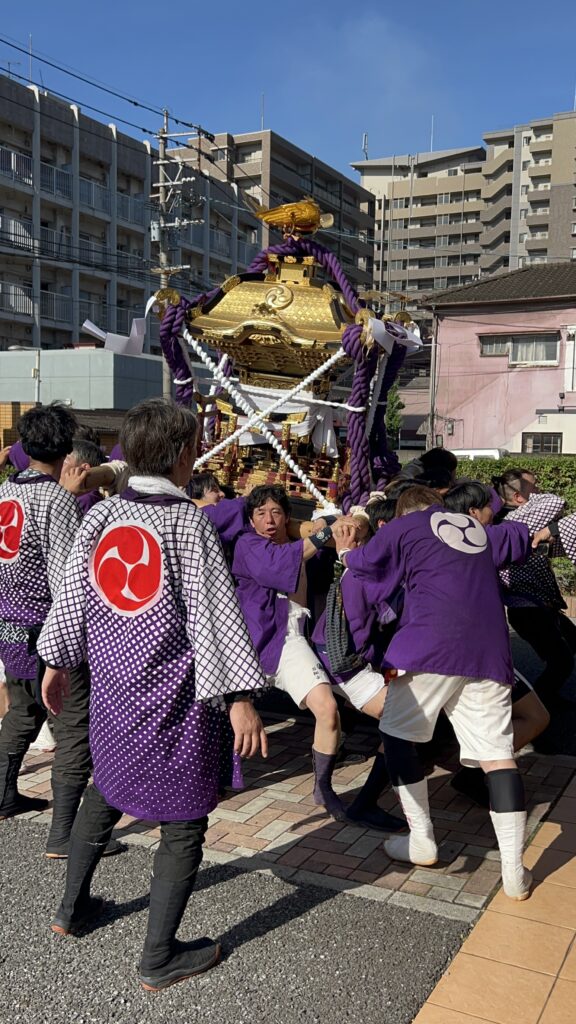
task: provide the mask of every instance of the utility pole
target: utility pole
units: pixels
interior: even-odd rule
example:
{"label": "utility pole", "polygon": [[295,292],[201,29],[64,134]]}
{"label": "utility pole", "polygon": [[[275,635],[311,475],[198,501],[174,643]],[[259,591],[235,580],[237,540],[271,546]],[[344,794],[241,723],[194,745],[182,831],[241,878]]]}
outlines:
{"label": "utility pole", "polygon": [[[160,288],[168,288],[170,281],[169,269],[170,265],[169,244],[169,230],[166,225],[168,212],[167,206],[168,184],[168,175],[166,169],[167,140],[169,127],[168,112],[165,108],[164,113],[163,128],[159,133],[158,190],[159,214],[159,254]],[[164,359],[162,363],[162,392],[164,398],[170,398],[172,394],[172,376],[168,362]]]}
{"label": "utility pole", "polygon": [[437,364],[437,346],[438,342],[439,320],[435,313],[433,317],[432,330],[431,361],[430,370],[429,399],[429,412],[428,421],[427,444],[428,449],[432,448],[436,446],[435,438],[436,422],[436,386]]}

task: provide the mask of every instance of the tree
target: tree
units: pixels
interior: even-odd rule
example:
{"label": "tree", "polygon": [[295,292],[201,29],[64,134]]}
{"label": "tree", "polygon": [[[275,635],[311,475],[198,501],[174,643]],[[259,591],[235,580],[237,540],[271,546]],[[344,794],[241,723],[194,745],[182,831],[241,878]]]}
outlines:
{"label": "tree", "polygon": [[399,389],[399,384],[396,380],[388,393],[385,420],[388,442],[389,446],[393,449],[398,448],[400,432],[402,425],[402,410],[406,407],[400,398]]}

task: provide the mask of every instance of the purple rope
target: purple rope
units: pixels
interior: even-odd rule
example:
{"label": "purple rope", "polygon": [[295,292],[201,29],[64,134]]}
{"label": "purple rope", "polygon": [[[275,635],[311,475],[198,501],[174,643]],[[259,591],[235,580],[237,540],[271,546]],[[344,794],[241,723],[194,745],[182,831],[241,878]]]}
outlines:
{"label": "purple rope", "polygon": [[[388,448],[388,439],[385,421],[386,413],[386,404],[389,392],[399,373],[407,353],[406,346],[396,343],[389,357],[381,385],[376,413],[370,438],[370,459],[373,477],[376,481],[375,489],[380,490],[400,472],[401,466],[397,453]],[[396,328],[395,324],[388,324],[387,329]]]}
{"label": "purple rope", "polygon": [[216,294],[220,289],[216,289],[198,296],[193,302],[181,296],[178,306],[167,305],[160,327],[160,341],[163,354],[169,366],[176,385],[176,403],[189,407],[193,401],[194,383],[179,384],[179,381],[186,381],[190,376],[190,368],[180,341],[180,335],[184,327],[188,310],[194,306],[202,305]]}

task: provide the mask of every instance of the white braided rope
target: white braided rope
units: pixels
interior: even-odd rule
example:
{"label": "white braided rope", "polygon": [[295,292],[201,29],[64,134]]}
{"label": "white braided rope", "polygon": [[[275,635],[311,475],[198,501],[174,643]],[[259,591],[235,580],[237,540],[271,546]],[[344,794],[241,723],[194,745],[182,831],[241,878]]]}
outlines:
{"label": "white braided rope", "polygon": [[[266,416],[268,416],[287,403],[304,390],[320,376],[346,355],[345,350],[341,348],[328,359],[328,360],[290,390],[285,393],[264,411]],[[194,468],[197,469],[210,459],[214,455],[227,448],[232,444],[253,426],[261,422],[264,413],[260,410],[252,411],[252,413],[244,424],[196,461]]]}
{"label": "white braided rope", "polygon": [[[253,416],[262,434],[292,471],[316,500],[326,507],[330,504],[310,479],[284,449],[273,433],[269,430],[264,421],[262,412],[255,413],[240,391],[224,375],[219,369],[218,364],[207,355],[198,341],[192,336],[188,330],[184,329],[183,334],[186,341],[223,387],[234,399],[237,404],[249,417]],[[195,470],[199,464],[200,459],[194,465]],[[210,452],[210,456],[214,455],[215,448]]]}

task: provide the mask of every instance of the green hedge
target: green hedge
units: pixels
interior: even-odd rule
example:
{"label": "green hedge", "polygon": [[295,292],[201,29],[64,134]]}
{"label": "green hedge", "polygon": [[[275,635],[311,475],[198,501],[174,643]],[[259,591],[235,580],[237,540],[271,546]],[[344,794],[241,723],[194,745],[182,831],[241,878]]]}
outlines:
{"label": "green hedge", "polygon": [[[576,512],[576,456],[539,456],[515,455],[498,460],[484,459],[459,459],[458,476],[481,480],[479,481],[490,484],[492,476],[499,475],[509,468],[519,468],[529,470],[535,474],[539,488],[542,492],[558,494],[565,499],[567,512]],[[576,595],[576,567],[566,558],[558,558],[551,561],[562,593],[568,595]]]}
{"label": "green hedge", "polygon": [[566,500],[566,511],[571,512],[576,511],[576,456],[540,456],[516,455],[503,458],[499,460],[485,459],[459,459],[458,476],[476,479],[484,483],[490,483],[492,475],[499,475],[509,468],[519,468],[528,470],[536,475],[540,491],[558,494]]}

